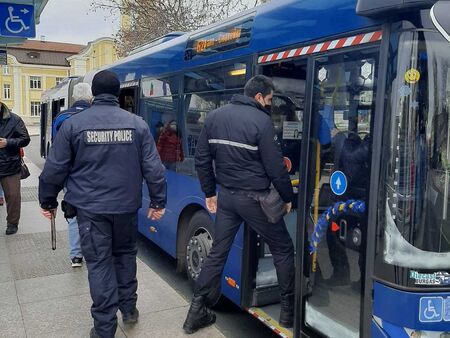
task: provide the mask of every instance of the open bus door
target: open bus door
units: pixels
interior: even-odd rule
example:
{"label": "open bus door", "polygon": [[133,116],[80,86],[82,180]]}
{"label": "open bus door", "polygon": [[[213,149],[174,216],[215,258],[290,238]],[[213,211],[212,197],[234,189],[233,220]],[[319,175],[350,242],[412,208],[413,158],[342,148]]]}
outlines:
{"label": "open bus door", "polygon": [[47,156],[46,149],[46,143],[47,145],[46,139],[46,135],[48,112],[48,104],[46,103],[42,103],[41,105],[40,126],[40,155],[45,158]]}
{"label": "open bus door", "polygon": [[310,112],[305,130],[303,163],[305,167],[301,180],[303,184],[302,196],[299,208],[299,230],[302,235],[304,250],[298,257],[302,257],[303,270],[298,273],[303,292],[299,295],[302,317],[296,333],[301,332],[316,337],[340,337],[355,338],[360,337],[362,321],[360,317],[364,303],[365,260],[368,224],[366,211],[369,195],[372,137],[375,103],[379,48],[370,47],[316,58],[313,63]]}
{"label": "open bus door", "polygon": [[137,112],[139,97],[139,84],[136,80],[131,83],[122,83],[119,96],[119,103],[121,108],[130,112],[131,113],[136,114]]}
{"label": "open bus door", "polygon": [[[245,292],[244,304],[252,314],[282,336],[289,337],[296,336],[349,338],[360,337],[361,327],[360,313],[364,303],[365,257],[367,229],[367,207],[370,178],[371,137],[374,117],[379,47],[369,46],[311,58],[295,59],[267,65],[262,68],[262,73],[273,78],[277,89],[273,99],[272,116],[282,151],[289,169],[295,192],[300,195],[292,213],[285,217],[286,224],[296,247],[296,296],[299,300],[295,317],[301,316],[294,329],[286,329],[279,326],[278,319],[280,309],[276,275],[270,253],[260,239],[252,246],[249,239],[249,258],[250,275],[257,276],[252,280],[251,293]],[[257,252],[257,260],[250,255],[252,251]],[[312,237],[316,242],[309,242]]]}

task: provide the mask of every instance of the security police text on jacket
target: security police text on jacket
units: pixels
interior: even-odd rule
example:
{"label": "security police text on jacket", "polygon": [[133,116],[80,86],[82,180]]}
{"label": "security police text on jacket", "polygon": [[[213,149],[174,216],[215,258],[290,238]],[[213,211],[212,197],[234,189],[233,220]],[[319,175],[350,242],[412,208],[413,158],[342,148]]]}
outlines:
{"label": "security police text on jacket", "polygon": [[119,100],[120,82],[115,74],[109,71],[101,71],[93,77],[92,92],[95,97],[92,107],[73,116],[64,122],[57,135],[40,178],[39,197],[44,216],[51,217],[51,210],[57,206],[56,196],[66,183],[65,201],[76,207],[82,251],[87,265],[92,303],[91,312],[95,326],[91,329],[90,338],[113,338],[117,328],[117,310],[121,311],[124,324],[133,324],[137,322],[139,313],[136,307],[137,297],[136,261],[137,211],[141,206],[141,195],[143,178],[146,180],[151,199],[148,217],[157,220],[163,216],[166,200],[166,190],[165,169],[161,162],[148,126],[143,119],[119,108]]}

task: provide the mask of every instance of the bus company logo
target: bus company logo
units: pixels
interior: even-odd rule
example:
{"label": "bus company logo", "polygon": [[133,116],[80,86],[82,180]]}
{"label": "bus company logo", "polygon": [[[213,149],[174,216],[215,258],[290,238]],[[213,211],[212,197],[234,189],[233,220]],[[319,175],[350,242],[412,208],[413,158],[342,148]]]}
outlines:
{"label": "bus company logo", "polygon": [[447,272],[424,273],[420,273],[416,271],[410,271],[410,278],[415,280],[415,285],[450,285],[450,274]]}

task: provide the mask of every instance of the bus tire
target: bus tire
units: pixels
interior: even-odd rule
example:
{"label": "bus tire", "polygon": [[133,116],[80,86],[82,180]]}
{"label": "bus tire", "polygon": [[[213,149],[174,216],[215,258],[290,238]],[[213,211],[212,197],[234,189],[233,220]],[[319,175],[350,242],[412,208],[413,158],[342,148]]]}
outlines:
{"label": "bus tire", "polygon": [[[186,256],[185,260],[186,264],[186,272],[192,287],[194,287],[195,281],[198,277],[205,260],[209,253],[212,246],[214,233],[213,222],[210,216],[204,209],[196,212],[190,219],[186,233],[185,242]],[[220,286],[218,288],[210,293],[207,298],[207,304],[210,308],[217,304],[221,296],[221,289]]]}

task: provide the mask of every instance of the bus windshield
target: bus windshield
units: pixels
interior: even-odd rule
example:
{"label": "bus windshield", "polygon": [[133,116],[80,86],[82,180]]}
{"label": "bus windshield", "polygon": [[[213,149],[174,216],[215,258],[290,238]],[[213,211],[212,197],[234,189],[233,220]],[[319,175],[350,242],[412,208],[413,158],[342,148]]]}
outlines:
{"label": "bus windshield", "polygon": [[414,30],[403,32],[391,40],[391,45],[398,49],[389,71],[390,77],[387,113],[384,124],[383,153],[379,210],[379,219],[384,228],[384,260],[389,264],[411,268],[433,269],[434,268],[450,268],[450,70],[449,43],[438,32]]}

